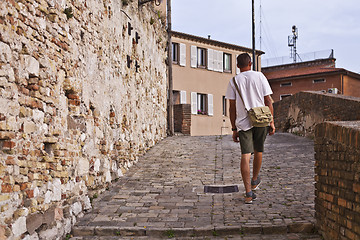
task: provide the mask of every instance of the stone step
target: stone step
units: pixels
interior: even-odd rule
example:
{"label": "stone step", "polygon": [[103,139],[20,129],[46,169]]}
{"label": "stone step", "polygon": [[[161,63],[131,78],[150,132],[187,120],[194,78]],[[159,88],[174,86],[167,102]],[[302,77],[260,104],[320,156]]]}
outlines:
{"label": "stone step", "polygon": [[313,223],[292,223],[294,224],[276,226],[276,225],[263,226],[259,225],[243,226],[210,227],[206,228],[158,228],[148,227],[150,228],[132,227],[124,228],[116,226],[75,226],[72,230],[72,236],[77,237],[118,237],[151,237],[155,238],[174,237],[196,237],[227,236],[232,235],[236,236],[258,234],[265,235],[280,234],[315,234],[316,231]]}

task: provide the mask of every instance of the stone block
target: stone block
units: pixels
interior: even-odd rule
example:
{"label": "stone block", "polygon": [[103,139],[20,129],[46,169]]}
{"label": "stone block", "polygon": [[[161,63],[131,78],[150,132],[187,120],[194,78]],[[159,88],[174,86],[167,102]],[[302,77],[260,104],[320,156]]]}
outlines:
{"label": "stone block", "polygon": [[12,185],[8,184],[2,184],[1,188],[1,192],[4,193],[11,193],[12,191]]}
{"label": "stone block", "polygon": [[10,62],[12,59],[12,55],[13,57],[11,49],[9,45],[5,43],[0,41],[0,61],[6,63]]}
{"label": "stone block", "polygon": [[242,232],[245,234],[262,234],[262,227],[259,225],[246,225],[242,227]]}
{"label": "stone block", "polygon": [[55,226],[54,228],[48,229],[40,232],[39,235],[40,239],[56,239],[58,235],[58,230]]}
{"label": "stone block", "polygon": [[76,236],[95,236],[95,227],[91,226],[74,226],[71,233]]}
{"label": "stone block", "polygon": [[82,210],[82,206],[80,202],[75,202],[71,207],[71,209],[74,214],[74,215],[78,215]]}
{"label": "stone block", "polygon": [[17,237],[20,236],[27,231],[26,224],[26,217],[21,217],[17,219],[12,225],[12,232],[16,238]]}
{"label": "stone block", "polygon": [[39,76],[40,65],[38,61],[33,57],[29,55],[24,55],[23,58],[24,63],[25,67],[25,69],[30,76]]}
{"label": "stone block", "polygon": [[293,223],[288,226],[288,232],[293,233],[313,233],[315,229],[315,227],[313,223]]}
{"label": "stone block", "polygon": [[25,134],[30,134],[36,131],[37,131],[37,127],[35,123],[32,121],[25,121],[23,125],[23,129]]}
{"label": "stone block", "polygon": [[27,216],[26,221],[26,227],[29,234],[33,234],[43,223],[43,218],[42,214],[35,213],[37,214],[34,214]]}
{"label": "stone block", "polygon": [[15,132],[10,132],[0,131],[0,140],[7,140],[14,139],[15,137]]}
{"label": "stone block", "polygon": [[0,225],[0,240],[4,240],[8,239],[6,235],[6,231],[5,226]]}

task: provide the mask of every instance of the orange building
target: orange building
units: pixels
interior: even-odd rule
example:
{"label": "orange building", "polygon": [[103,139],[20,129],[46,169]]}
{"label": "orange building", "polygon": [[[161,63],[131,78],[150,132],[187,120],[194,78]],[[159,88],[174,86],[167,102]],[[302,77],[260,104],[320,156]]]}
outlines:
{"label": "orange building", "polygon": [[268,79],[273,91],[273,96],[274,101],[278,101],[286,97],[301,91],[319,91],[345,95],[350,96],[360,97],[360,74],[355,73],[342,68],[335,68],[335,58],[329,58],[327,59],[320,59],[312,61],[288,64],[269,67],[263,67],[262,71]]}

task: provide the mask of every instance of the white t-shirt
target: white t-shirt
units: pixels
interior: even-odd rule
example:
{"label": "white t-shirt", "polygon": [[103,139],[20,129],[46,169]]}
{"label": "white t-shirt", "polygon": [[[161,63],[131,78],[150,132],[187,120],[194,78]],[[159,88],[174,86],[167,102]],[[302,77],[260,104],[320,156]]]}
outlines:
{"label": "white t-shirt", "polygon": [[246,131],[252,128],[251,123],[246,110],[256,107],[265,106],[264,97],[273,93],[267,80],[263,73],[255,71],[249,70],[241,73],[235,76],[235,78],[245,104],[245,107],[233,83],[232,78],[229,83],[226,94],[226,98],[230,100],[236,100],[236,119],[235,124],[238,130]]}

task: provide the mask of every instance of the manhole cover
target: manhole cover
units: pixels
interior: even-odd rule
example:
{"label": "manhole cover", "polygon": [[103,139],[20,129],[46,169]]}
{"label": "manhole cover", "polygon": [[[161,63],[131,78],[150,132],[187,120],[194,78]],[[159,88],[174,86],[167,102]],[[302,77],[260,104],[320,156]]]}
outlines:
{"label": "manhole cover", "polygon": [[229,186],[204,186],[204,192],[207,193],[228,193],[239,192],[238,186],[236,185],[233,185]]}

